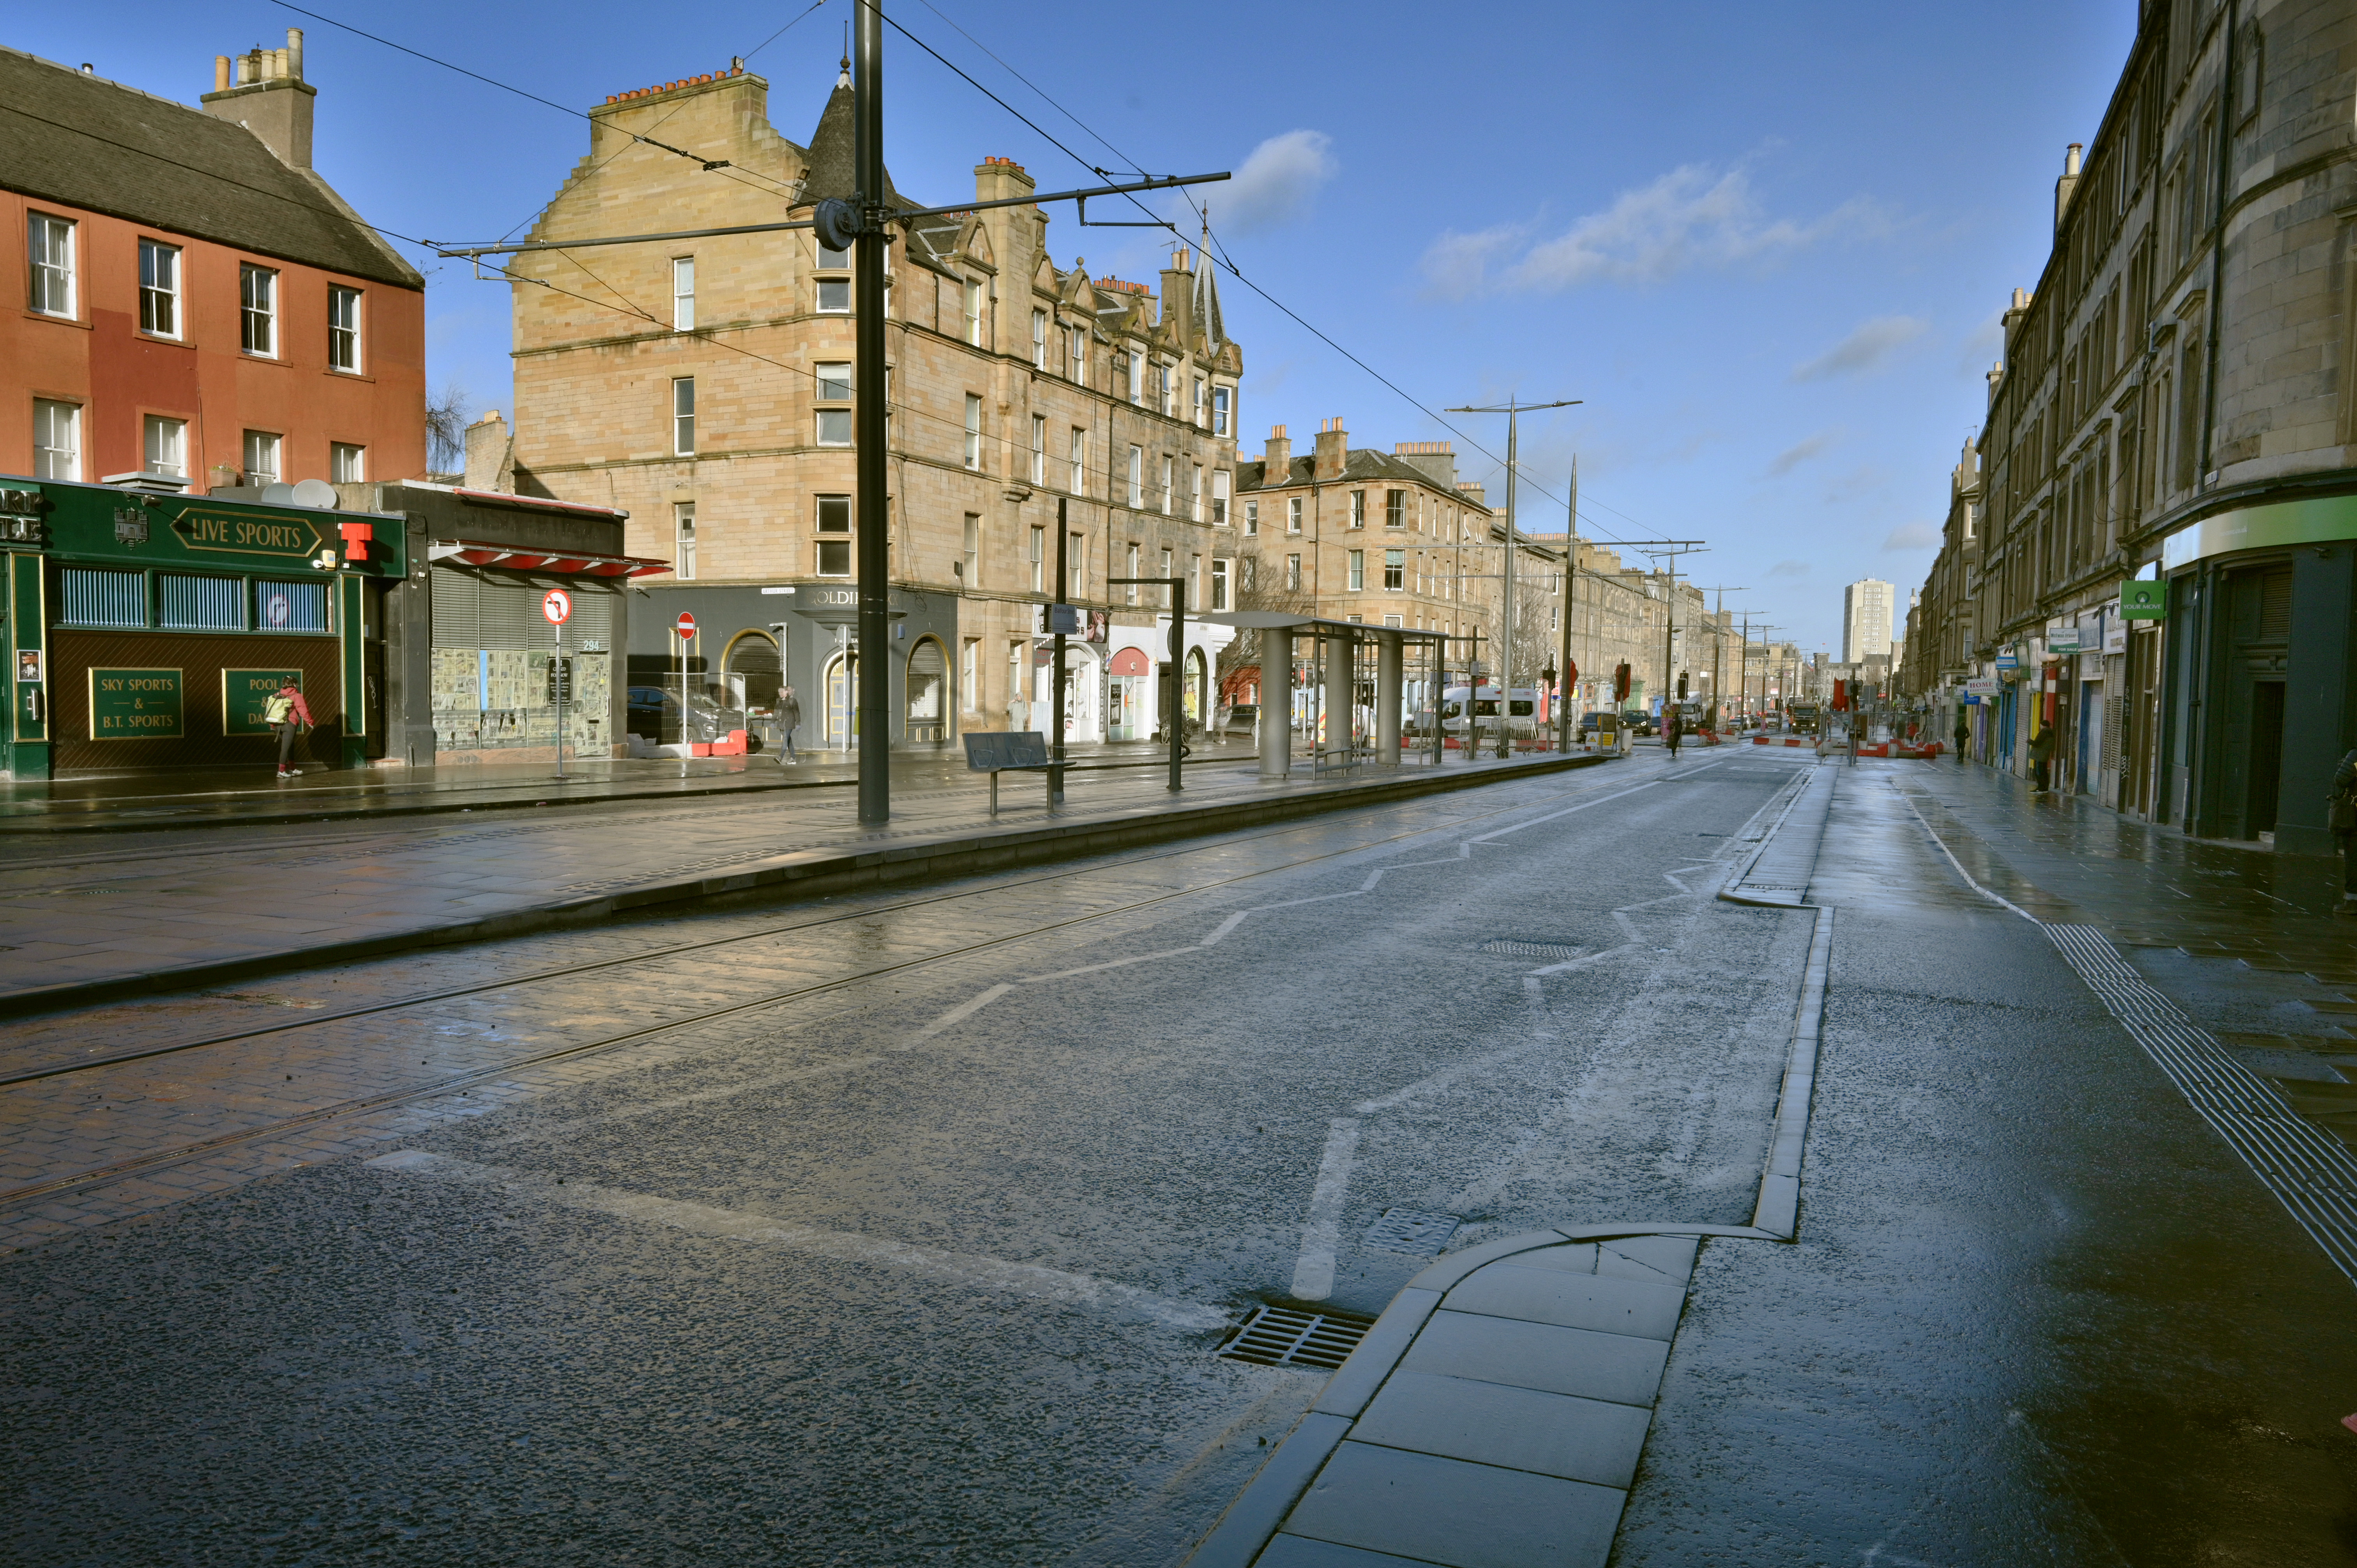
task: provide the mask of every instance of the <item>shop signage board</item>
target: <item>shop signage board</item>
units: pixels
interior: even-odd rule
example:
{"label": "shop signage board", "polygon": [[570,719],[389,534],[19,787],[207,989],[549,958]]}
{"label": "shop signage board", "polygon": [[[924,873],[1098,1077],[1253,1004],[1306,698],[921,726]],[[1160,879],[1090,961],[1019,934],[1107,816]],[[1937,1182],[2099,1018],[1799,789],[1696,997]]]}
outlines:
{"label": "shop signage board", "polygon": [[2009,645],[1998,651],[1994,660],[1994,667],[1999,671],[2018,670],[2020,662],[2018,649]]}
{"label": "shop signage board", "polygon": [[2339,496],[2283,502],[2226,511],[2201,521],[2169,536],[2162,543],[2162,568],[2170,572],[2205,557],[2259,548],[2276,548],[2357,539],[2357,496]]}
{"label": "shop signage board", "polygon": [[2050,656],[2074,653],[2082,650],[2080,628],[2074,620],[2054,620],[2048,623],[2045,634],[2046,650]]}
{"label": "shop signage board", "polygon": [[90,733],[92,740],[178,739],[184,735],[182,674],[180,668],[91,668],[88,672],[90,686]]}
{"label": "shop signage board", "polygon": [[292,668],[225,668],[221,672],[222,735],[231,736],[266,736],[274,733],[264,715],[267,703],[285,686],[291,683],[300,692],[305,684],[302,671]]}
{"label": "shop signage board", "polygon": [[1995,676],[1970,678],[1964,683],[1964,689],[1969,697],[1975,698],[1993,697],[1997,694],[2000,683]]}
{"label": "shop signage board", "polygon": [[292,510],[206,504],[185,508],[171,526],[190,552],[226,557],[272,560],[290,564],[306,562],[330,546],[327,535],[310,519]]}
{"label": "shop signage board", "polygon": [[2157,578],[2122,583],[2117,614],[2124,620],[2148,619],[2165,619],[2168,612],[2168,581]]}

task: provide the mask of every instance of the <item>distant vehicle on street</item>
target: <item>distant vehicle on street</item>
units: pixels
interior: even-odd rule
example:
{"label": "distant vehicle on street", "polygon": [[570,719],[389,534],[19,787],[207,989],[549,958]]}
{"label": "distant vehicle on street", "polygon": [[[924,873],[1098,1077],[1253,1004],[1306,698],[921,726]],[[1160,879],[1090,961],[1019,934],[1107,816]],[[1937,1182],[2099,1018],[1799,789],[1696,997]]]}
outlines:
{"label": "distant vehicle on street", "polygon": [[1812,703],[1793,703],[1787,707],[1788,725],[1795,733],[1812,735],[1822,733],[1822,710],[1819,704]]}
{"label": "distant vehicle on street", "polygon": [[1622,714],[1622,726],[1631,735],[1651,736],[1659,734],[1658,722],[1650,714],[1641,710],[1632,709]]}
{"label": "distant vehicle on street", "polygon": [[[1443,689],[1440,723],[1444,735],[1461,737],[1467,730],[1469,704],[1471,720],[1485,736],[1495,736],[1502,718],[1510,734],[1519,740],[1536,737],[1537,688],[1517,687],[1502,693],[1498,686],[1486,684],[1478,689],[1459,685]],[[1415,734],[1428,735],[1433,721],[1430,708],[1424,709],[1413,715],[1411,726]]]}
{"label": "distant vehicle on street", "polygon": [[1232,708],[1227,727],[1230,733],[1239,732],[1249,735],[1256,732],[1258,705],[1254,703],[1235,703]]}

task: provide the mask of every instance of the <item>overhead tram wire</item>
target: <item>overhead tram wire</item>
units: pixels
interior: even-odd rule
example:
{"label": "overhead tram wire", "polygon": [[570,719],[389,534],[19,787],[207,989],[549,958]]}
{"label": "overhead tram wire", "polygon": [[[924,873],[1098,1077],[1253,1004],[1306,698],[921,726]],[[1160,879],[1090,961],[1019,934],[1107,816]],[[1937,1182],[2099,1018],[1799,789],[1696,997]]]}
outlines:
{"label": "overhead tram wire", "polygon": [[[1191,193],[1180,187],[1179,193],[1217,248],[1219,259],[1230,274],[1281,313],[1439,425],[1503,468],[1503,460],[1495,454],[1277,298],[1243,272],[1211,226],[1207,213],[1194,202]],[[1078,164],[1103,177],[1112,177],[1106,169],[1098,167],[888,15],[886,23]],[[1142,175],[1144,166],[1077,116],[1051,94],[1032,82],[928,0],[922,1],[932,12],[1067,119]],[[1526,474],[1523,480],[1552,503],[1561,506],[1568,503]],[[1610,542],[1628,545],[1629,542],[1596,524],[1596,532]],[[1641,529],[1645,524],[1598,501],[1598,505]],[[1150,218],[1159,218],[1134,194],[1127,199]]]}

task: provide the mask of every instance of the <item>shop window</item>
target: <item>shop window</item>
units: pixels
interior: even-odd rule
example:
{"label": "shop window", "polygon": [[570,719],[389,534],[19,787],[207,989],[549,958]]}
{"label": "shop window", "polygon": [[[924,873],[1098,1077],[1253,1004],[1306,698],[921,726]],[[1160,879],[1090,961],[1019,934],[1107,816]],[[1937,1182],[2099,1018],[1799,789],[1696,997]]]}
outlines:
{"label": "shop window", "polygon": [[909,654],[906,672],[908,738],[912,741],[938,741],[944,738],[946,663],[942,643],[930,637],[920,639]]}
{"label": "shop window", "polygon": [[824,576],[849,576],[852,572],[852,498],[845,496],[821,496],[816,498],[815,573]]}
{"label": "shop window", "polygon": [[148,625],[144,574],[139,572],[66,567],[61,572],[63,600],[62,624],[78,627],[144,628]]}
{"label": "shop window", "polygon": [[294,581],[256,581],[255,585],[255,626],[258,630],[272,632],[324,632],[328,630],[328,584],[322,579]]}
{"label": "shop window", "polygon": [[242,631],[247,628],[245,585],[243,579],[173,574],[158,575],[159,625],[167,629]]}
{"label": "shop window", "polygon": [[328,362],[331,370],[357,373],[361,370],[361,290],[332,285],[328,290]]}
{"label": "shop window", "polygon": [[140,325],[143,331],[167,338],[180,337],[180,248],[144,237],[138,241],[140,276]]}
{"label": "shop window", "polygon": [[275,270],[244,263],[241,267],[241,303],[242,347],[245,352],[264,357],[277,356],[276,317],[277,313],[276,285],[278,275]]}

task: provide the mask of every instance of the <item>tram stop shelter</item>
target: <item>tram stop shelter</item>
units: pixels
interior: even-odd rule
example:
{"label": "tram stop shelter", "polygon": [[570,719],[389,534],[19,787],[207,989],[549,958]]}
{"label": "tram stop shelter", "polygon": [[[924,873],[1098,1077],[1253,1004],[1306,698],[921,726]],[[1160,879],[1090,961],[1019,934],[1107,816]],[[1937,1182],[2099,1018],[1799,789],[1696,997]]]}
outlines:
{"label": "tram stop shelter", "polygon": [[[1189,619],[1260,633],[1262,674],[1257,740],[1260,775],[1265,778],[1286,778],[1292,768],[1293,692],[1296,671],[1306,671],[1312,709],[1308,729],[1313,773],[1323,774],[1361,766],[1370,742],[1375,765],[1397,767],[1411,645],[1416,647],[1420,674],[1434,708],[1437,738],[1439,694],[1445,683],[1447,632],[1325,618],[1272,609],[1203,613]],[[1360,723],[1361,709],[1372,709],[1372,724]]]}

